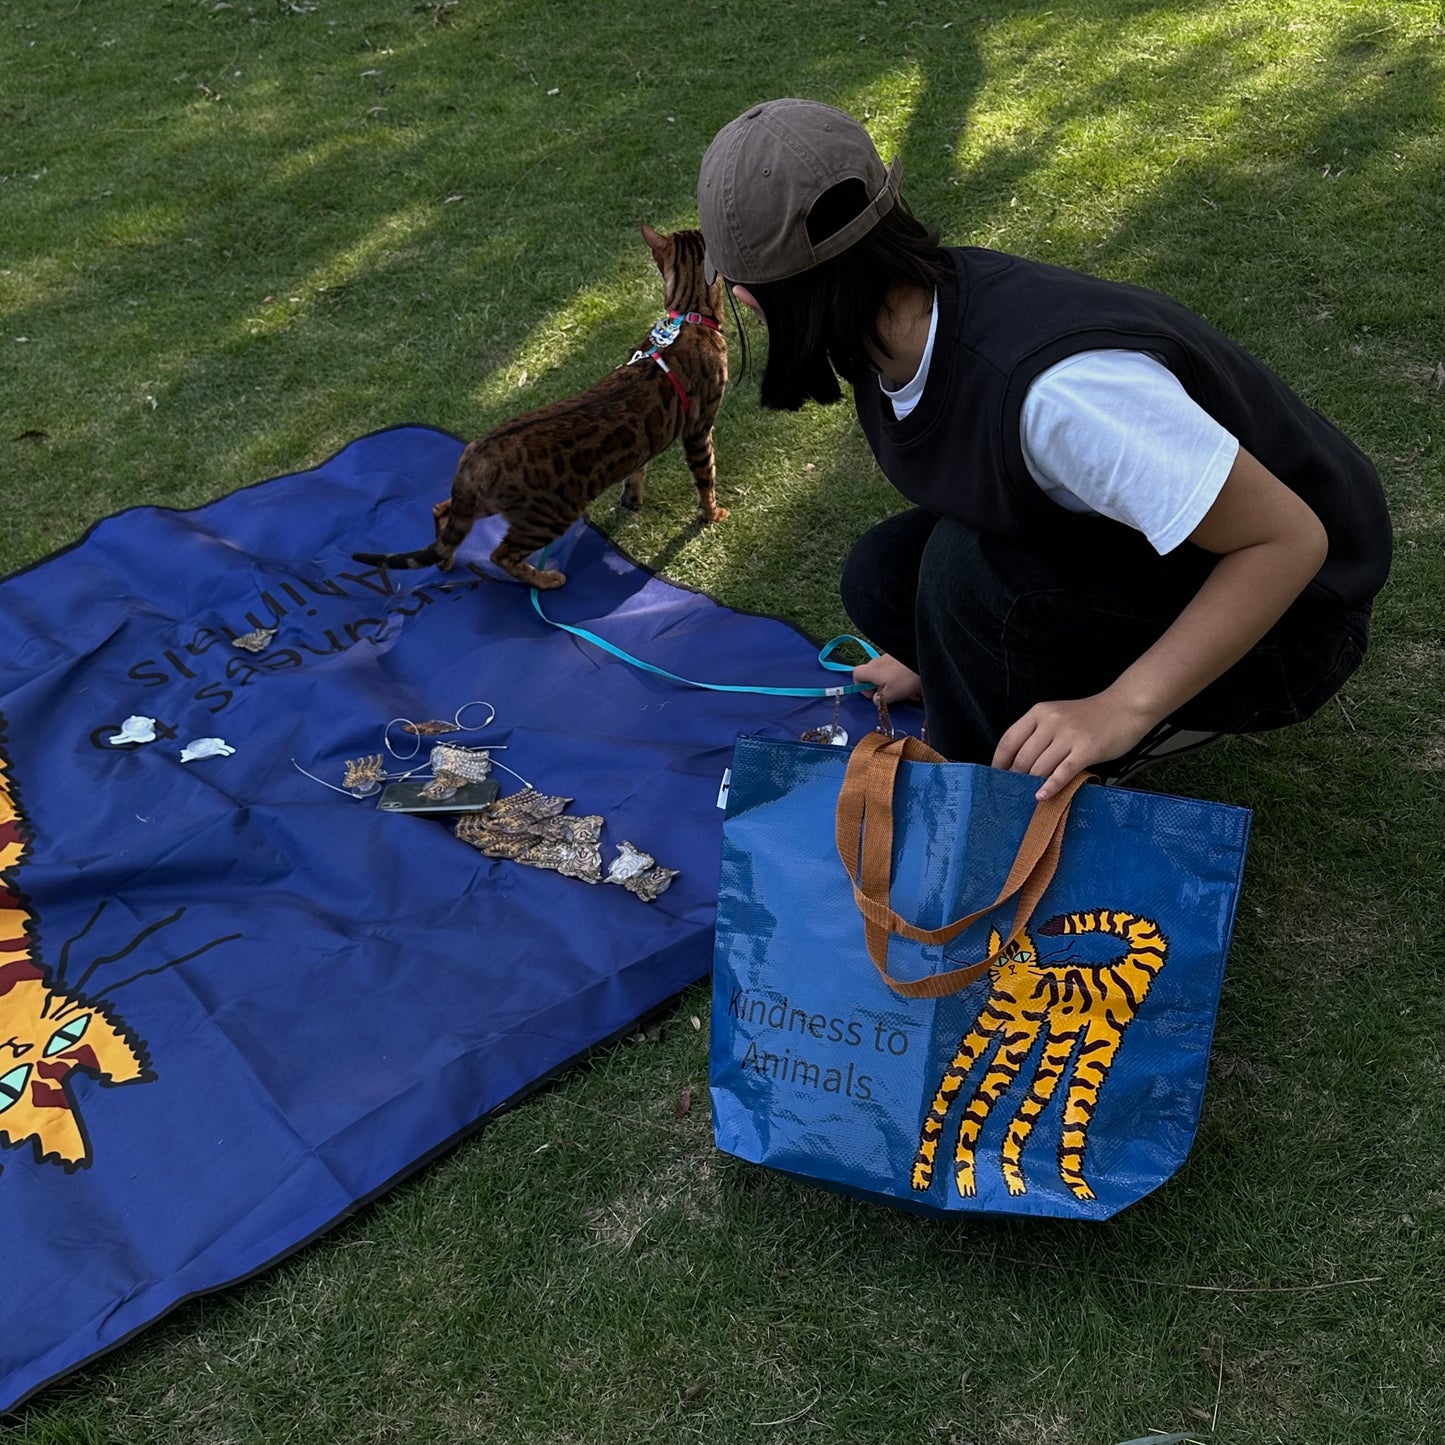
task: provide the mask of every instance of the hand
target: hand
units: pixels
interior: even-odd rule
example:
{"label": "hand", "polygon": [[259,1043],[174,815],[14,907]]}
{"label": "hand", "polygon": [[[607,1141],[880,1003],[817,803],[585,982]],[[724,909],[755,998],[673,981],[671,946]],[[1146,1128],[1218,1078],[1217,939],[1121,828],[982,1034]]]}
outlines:
{"label": "hand", "polygon": [[1056,794],[1078,774],[1094,764],[1120,756],[1136,745],[1159,719],[1132,710],[1108,691],[1083,699],[1038,703],[1004,733],[992,760],[992,766],[1045,779],[1035,796],[1040,802]]}
{"label": "hand", "polygon": [[877,698],[890,707],[899,702],[922,701],[921,679],[918,674],[888,654],[883,654],[853,668],[854,683],[868,684],[873,690],[868,696]]}

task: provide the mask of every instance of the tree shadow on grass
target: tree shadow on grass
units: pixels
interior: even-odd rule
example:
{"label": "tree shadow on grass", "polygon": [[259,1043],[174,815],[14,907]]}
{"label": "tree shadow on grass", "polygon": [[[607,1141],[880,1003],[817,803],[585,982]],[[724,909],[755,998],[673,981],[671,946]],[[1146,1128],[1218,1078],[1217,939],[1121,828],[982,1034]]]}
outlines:
{"label": "tree shadow on grass", "polygon": [[[23,163],[51,173],[21,198],[29,222],[13,258],[25,280],[7,314],[16,334],[32,338],[37,376],[62,370],[74,417],[56,423],[54,389],[17,393],[17,426],[50,435],[24,472],[48,515],[20,529],[20,561],[55,527],[77,527],[134,501],[191,505],[231,486],[323,456],[345,438],[392,420],[426,420],[472,435],[522,407],[582,386],[617,362],[659,302],[636,221],[692,225],[695,165],[713,129],[755,95],[798,89],[825,94],[875,84],[890,58],[858,45],[819,58],[782,15],[737,42],[738,18],[727,5],[663,14],[633,6],[584,13],[514,3],[434,29],[387,6],[339,24],[299,10],[203,12],[188,22],[183,69],[159,78],[147,65],[162,18],[113,11],[37,42],[65,55],[76,80],[76,115],[48,95],[27,111]],[[529,376],[470,394],[540,345]],[[51,337],[80,343],[64,364],[48,351]],[[759,42],[770,48],[765,66],[750,51]],[[569,307],[584,319],[559,325]]]}

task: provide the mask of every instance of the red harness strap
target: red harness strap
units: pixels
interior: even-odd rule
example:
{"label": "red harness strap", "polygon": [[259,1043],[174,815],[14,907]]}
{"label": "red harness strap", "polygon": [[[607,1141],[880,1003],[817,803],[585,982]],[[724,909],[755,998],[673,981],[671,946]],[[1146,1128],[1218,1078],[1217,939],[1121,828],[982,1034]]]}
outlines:
{"label": "red harness strap", "polygon": [[661,356],[654,352],[651,357],[663,371],[680,399],[685,415],[690,413],[690,401],[684,389]]}
{"label": "red harness strap", "polygon": [[696,312],[681,313],[670,310],[667,313],[670,319],[675,319],[702,325],[713,330],[720,330],[720,324],[712,318],[704,314]]}
{"label": "red harness strap", "polygon": [[[649,357],[660,367],[669,380],[681,403],[685,414],[690,413],[690,400],[683,387],[659,353],[664,346],[671,344],[672,336],[663,337],[662,322],[652,332],[652,350],[635,353],[632,362]],[[720,324],[712,318],[697,312],[680,313],[669,309],[667,315],[669,320],[699,324],[716,331],[721,331]]]}

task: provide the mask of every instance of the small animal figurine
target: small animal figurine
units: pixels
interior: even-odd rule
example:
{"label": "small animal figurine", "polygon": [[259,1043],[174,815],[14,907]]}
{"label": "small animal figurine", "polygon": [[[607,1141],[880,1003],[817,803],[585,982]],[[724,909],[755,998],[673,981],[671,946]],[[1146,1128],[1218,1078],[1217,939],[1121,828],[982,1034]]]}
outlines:
{"label": "small animal figurine", "polygon": [[559,588],[566,580],[561,570],[536,568],[526,559],[563,534],[603,490],[622,481],[622,506],[640,509],[648,463],[680,436],[697,491],[699,521],[712,524],[729,515],[716,501],[712,427],[727,383],[727,345],[720,327],[724,283],[706,281],[702,232],[688,229],[663,237],[645,223],[640,228],[663,277],[667,313],[630,360],[583,393],[512,419],[467,446],[460,458],[449,499],[433,507],[436,536],[431,546],[400,554],[353,554],[358,561],[400,568],[434,565],[449,571],[456,551],[477,518],[500,513],[509,525],[490,560],[517,580],[541,589]]}

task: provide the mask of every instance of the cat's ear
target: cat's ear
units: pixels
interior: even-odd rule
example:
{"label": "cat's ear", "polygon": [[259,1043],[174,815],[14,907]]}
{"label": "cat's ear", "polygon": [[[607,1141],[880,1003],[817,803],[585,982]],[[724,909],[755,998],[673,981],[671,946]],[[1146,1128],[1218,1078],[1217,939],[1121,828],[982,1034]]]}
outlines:
{"label": "cat's ear", "polygon": [[647,222],[643,220],[640,224],[641,233],[652,252],[660,271],[665,271],[665,267],[670,238],[664,236],[655,231]]}

